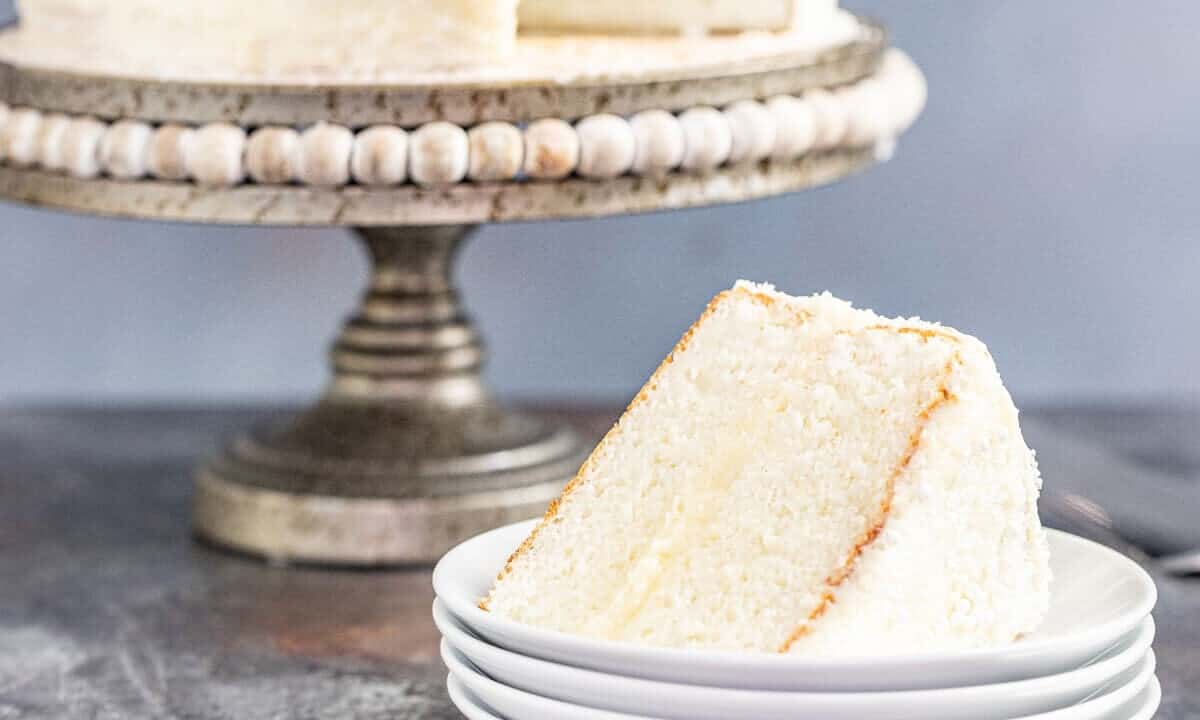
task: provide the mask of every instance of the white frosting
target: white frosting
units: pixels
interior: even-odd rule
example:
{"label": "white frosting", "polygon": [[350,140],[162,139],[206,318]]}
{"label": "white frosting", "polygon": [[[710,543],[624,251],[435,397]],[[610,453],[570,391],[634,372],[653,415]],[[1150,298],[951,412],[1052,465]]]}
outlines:
{"label": "white frosting", "polygon": [[147,151],[153,132],[150,126],[142,122],[126,120],[111,125],[100,142],[100,163],[108,174],[119,179],[135,179],[143,177],[147,171]]}
{"label": "white frosting", "polygon": [[74,45],[79,53],[91,55],[100,66],[149,72],[212,73],[224,68],[229,75],[327,72],[372,71],[381,68],[442,68],[497,61],[511,54],[516,41],[516,0],[311,0],[23,0],[18,0],[22,34],[30,35],[31,45]]}
{"label": "white frosting", "polygon": [[771,154],[775,146],[776,129],[774,120],[763,104],[751,99],[732,103],[724,112],[732,133],[732,143],[728,161],[734,164],[742,162],[763,160]]}
{"label": "white frosting", "polygon": [[690,108],[680,115],[679,119],[684,134],[685,146],[681,166],[687,170],[704,172],[717,168],[728,160],[732,147],[732,132],[726,116],[715,108],[707,107]]}
{"label": "white frosting", "polygon": [[525,155],[523,169],[525,174],[532,179],[547,180],[564,178],[570,175],[578,166],[580,155],[580,140],[575,128],[565,121],[557,119],[544,119],[533,122],[524,131]]}
{"label": "white frosting", "polygon": [[85,117],[72,120],[62,135],[62,161],[64,169],[75,177],[86,179],[96,177],[102,170],[99,155],[100,144],[108,128],[105,124],[93,118]]}
{"label": "white frosting", "polygon": [[225,123],[216,123],[199,128],[185,149],[185,161],[189,176],[201,185],[212,186],[227,186],[236,185],[243,181],[245,174],[243,162],[243,152],[247,141],[246,132],[241,128]]}
{"label": "white frosting", "polygon": [[636,142],[636,151],[632,167],[633,173],[645,175],[660,175],[678,167],[683,160],[685,149],[685,139],[684,132],[679,120],[672,114],[665,111],[641,111],[630,120]]}
{"label": "white frosting", "polygon": [[256,130],[248,138],[245,151],[245,161],[247,174],[255,182],[261,184],[286,184],[298,179],[297,165],[300,148],[300,135],[295,130],[285,127],[264,127]]}
{"label": "white frosting", "polygon": [[626,173],[631,169],[636,151],[636,140],[630,124],[623,118],[609,114],[601,114],[587,117],[578,123],[576,127],[580,142],[580,157],[577,172],[584,177],[594,179],[604,179],[616,177]]}
{"label": "white frosting", "polygon": [[409,173],[413,181],[421,185],[432,186],[456,183],[464,178],[468,170],[468,135],[461,127],[445,122],[433,122],[422,126],[410,136]]}
{"label": "white frosting", "polygon": [[43,115],[39,111],[28,108],[15,108],[10,111],[2,129],[0,129],[0,156],[4,157],[9,164],[20,167],[32,166],[38,162],[38,137]]}
{"label": "white frosting", "polygon": [[154,177],[165,180],[179,181],[187,179],[186,154],[187,148],[196,133],[193,129],[177,124],[166,124],[155,130],[148,149],[147,165],[149,171]]}
{"label": "white frosting", "polygon": [[306,130],[301,134],[297,165],[297,177],[302,183],[322,187],[337,187],[347,184],[350,180],[350,160],[354,142],[353,133],[345,127],[326,123],[321,123]]}
{"label": "white frosting", "polygon": [[773,118],[776,132],[774,146],[771,154],[774,158],[786,160],[796,158],[808,152],[814,146],[816,135],[816,115],[810,104],[803,100],[790,96],[784,95],[771,98],[766,104],[766,108]]}
{"label": "white frosting", "polygon": [[351,174],[355,181],[365,186],[383,186],[394,185],[404,182],[407,177],[409,135],[402,129],[392,126],[374,126],[358,133],[355,138],[355,142],[351,157]]}
{"label": "white frosting", "polygon": [[475,181],[497,181],[515,179],[520,172],[524,158],[524,141],[521,131],[512,124],[505,122],[487,122],[473,128],[468,132],[469,144],[469,166],[468,177]]}
{"label": "white frosting", "polygon": [[65,165],[63,154],[63,137],[72,120],[69,116],[59,113],[44,115],[37,138],[38,156],[38,164],[46,170],[59,171],[64,169]]}

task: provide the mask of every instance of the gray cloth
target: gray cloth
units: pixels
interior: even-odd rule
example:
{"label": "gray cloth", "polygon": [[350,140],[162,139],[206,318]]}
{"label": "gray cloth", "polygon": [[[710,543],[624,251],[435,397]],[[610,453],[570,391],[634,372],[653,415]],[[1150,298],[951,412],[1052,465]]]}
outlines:
{"label": "gray cloth", "polygon": [[[1132,438],[1122,447],[1121,438],[1101,427],[1083,428],[1073,416],[1040,415],[1036,417],[1023,416],[1022,427],[1028,444],[1035,449],[1044,479],[1046,493],[1071,493],[1091,500],[1106,512],[1116,533],[1153,556],[1200,548],[1200,485],[1184,455],[1176,453],[1173,463],[1156,467],[1134,462],[1134,457],[1159,428],[1141,426],[1140,438]],[[1193,416],[1182,416],[1178,423],[1191,427],[1185,420]],[[1138,427],[1134,417],[1128,427]],[[1200,445],[1200,433],[1196,433],[1196,444]]]}

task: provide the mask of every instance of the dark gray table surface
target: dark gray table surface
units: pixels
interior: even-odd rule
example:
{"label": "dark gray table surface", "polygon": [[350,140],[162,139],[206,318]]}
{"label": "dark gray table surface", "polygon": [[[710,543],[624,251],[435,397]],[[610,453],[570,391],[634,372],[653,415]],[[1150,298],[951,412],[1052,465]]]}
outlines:
{"label": "dark gray table surface", "polygon": [[[189,470],[222,439],[264,415],[246,410],[102,409],[0,409],[0,720],[187,718],[253,720],[304,718],[459,718],[444,696],[444,669],[436,656],[437,634],[428,616],[432,595],[428,568],[375,572],[273,567],[195,543],[188,534]],[[1200,482],[1200,411],[1096,407],[1031,412],[1025,429],[1032,445],[1059,467],[1069,467],[1069,457],[1054,458],[1055,437],[1082,439],[1184,482]],[[1156,649],[1166,697],[1159,719],[1200,718],[1200,583],[1157,576],[1160,589]],[[602,431],[613,415],[612,411],[562,413],[591,435]]]}

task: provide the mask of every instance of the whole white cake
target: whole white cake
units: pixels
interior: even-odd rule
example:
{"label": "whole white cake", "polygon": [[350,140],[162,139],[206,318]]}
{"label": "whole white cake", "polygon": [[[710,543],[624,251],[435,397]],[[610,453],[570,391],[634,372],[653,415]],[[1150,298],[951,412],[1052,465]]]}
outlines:
{"label": "whole white cake", "polygon": [[516,621],[590,637],[663,646],[834,655],[972,648],[1006,644],[1038,627],[1048,607],[1048,549],[1035,507],[1041,484],[1033,454],[1023,441],[1015,408],[983,343],[951,329],[917,320],[886,319],[826,295],[796,299],[760,285],[741,283],[717,297],[666,359],[502,572],[481,608]]}
{"label": "whole white cake", "polygon": [[501,62],[513,57],[519,22],[523,30],[583,33],[670,33],[718,30],[792,31],[807,44],[844,37],[844,17],[839,24],[836,0],[665,0],[659,3],[627,0],[253,0],[17,0],[25,47],[49,44],[74,48],[95,58],[104,67],[136,68],[140,74],[159,75],[179,70],[206,76],[213,65],[251,73],[336,73],[477,66]]}
{"label": "whole white cake", "polygon": [[211,63],[251,70],[282,68],[315,70],[395,65],[416,67],[481,63],[502,59],[512,52],[517,30],[516,0],[233,0],[17,0],[21,31],[59,43],[83,43],[137,67],[158,63],[174,67],[188,67]]}

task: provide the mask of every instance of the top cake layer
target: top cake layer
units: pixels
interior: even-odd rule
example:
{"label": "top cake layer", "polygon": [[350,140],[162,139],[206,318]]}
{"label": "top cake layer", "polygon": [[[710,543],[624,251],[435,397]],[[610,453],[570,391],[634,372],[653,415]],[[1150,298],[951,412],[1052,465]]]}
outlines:
{"label": "top cake layer", "polygon": [[[699,31],[749,31],[788,38],[800,45],[827,46],[845,39],[845,23],[839,21],[835,0],[673,0],[656,3],[622,0],[257,0],[249,4],[239,0],[19,0],[21,57],[70,58],[72,53],[89,56],[96,67],[142,76],[311,76],[315,78],[433,69],[448,70],[497,66],[524,61],[515,51],[519,16],[521,29],[537,34],[695,34]],[[596,57],[599,68],[621,57]],[[62,66],[67,63],[53,61],[36,64]]]}

